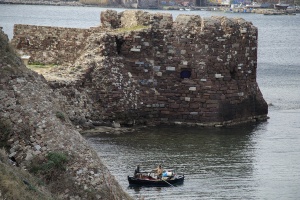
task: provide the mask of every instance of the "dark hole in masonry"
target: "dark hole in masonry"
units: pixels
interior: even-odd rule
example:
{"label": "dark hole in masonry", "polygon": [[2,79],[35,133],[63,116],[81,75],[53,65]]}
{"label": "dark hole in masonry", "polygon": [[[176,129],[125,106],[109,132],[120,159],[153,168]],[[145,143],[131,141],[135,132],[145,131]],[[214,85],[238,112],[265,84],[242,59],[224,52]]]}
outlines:
{"label": "dark hole in masonry", "polygon": [[230,70],[230,74],[232,79],[235,79],[236,77],[236,71],[237,70],[234,69]]}
{"label": "dark hole in masonry", "polygon": [[118,55],[122,54],[121,53],[121,49],[124,42],[125,41],[121,38],[115,37],[116,41],[116,46]]}
{"label": "dark hole in masonry", "polygon": [[190,78],[191,76],[191,70],[187,69],[183,69],[180,74],[180,76],[182,79],[186,78]]}

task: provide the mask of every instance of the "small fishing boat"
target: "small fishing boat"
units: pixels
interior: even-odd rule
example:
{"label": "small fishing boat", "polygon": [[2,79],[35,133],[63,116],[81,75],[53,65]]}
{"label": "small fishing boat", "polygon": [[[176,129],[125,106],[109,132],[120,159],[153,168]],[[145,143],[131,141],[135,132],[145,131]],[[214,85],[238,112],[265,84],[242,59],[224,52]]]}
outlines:
{"label": "small fishing boat", "polygon": [[138,172],[133,176],[128,176],[128,180],[130,188],[131,187],[138,187],[142,186],[153,187],[168,187],[172,186],[175,187],[175,186],[183,184],[184,180],[184,175],[179,175],[175,173],[175,170],[171,169],[167,169],[169,170],[163,170],[162,176],[161,178],[157,177],[157,175],[151,171]]}
{"label": "small fishing boat", "polygon": [[258,2],[253,2],[250,4],[248,4],[244,7],[249,8],[253,8],[251,9],[257,8],[261,8],[261,4],[256,3]]}
{"label": "small fishing boat", "polygon": [[275,4],[274,7],[275,9],[280,10],[286,10],[287,8],[288,6],[289,8],[289,4],[282,4],[280,0],[279,1],[279,3]]}
{"label": "small fishing boat", "polygon": [[286,10],[289,6],[289,4],[285,4],[279,3],[277,4],[275,4],[274,7],[275,9],[280,10]]}

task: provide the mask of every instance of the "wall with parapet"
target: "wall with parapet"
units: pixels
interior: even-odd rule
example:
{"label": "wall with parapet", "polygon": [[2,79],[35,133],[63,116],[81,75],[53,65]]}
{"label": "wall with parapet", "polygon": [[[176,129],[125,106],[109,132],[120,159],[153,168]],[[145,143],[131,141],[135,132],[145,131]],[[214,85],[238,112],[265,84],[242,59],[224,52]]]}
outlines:
{"label": "wall with parapet", "polygon": [[[88,97],[92,109],[85,110],[89,119],[96,120],[104,119],[153,124],[174,124],[223,125],[253,121],[267,118],[268,107],[260,91],[256,81],[257,55],[257,28],[243,19],[234,19],[223,17],[202,18],[197,15],[179,15],[174,22],[170,14],[152,14],[141,11],[125,11],[119,14],[114,11],[107,11],[101,13],[102,30],[93,31],[86,40],[86,45],[81,55],[70,67],[76,68],[81,67],[76,83],[72,83],[73,87],[80,88]],[[148,26],[142,29],[132,31],[124,29],[139,25]],[[57,90],[66,90],[64,86],[55,85]],[[72,104],[73,99],[69,98],[68,103]],[[15,34],[15,40],[19,37]]]}
{"label": "wall with parapet", "polygon": [[12,39],[12,45],[16,47],[19,50],[23,51],[23,54],[30,55],[31,57],[29,63],[31,62],[47,64],[60,64],[73,62],[81,54],[83,49],[85,45],[86,38],[90,35],[90,29],[68,28],[58,27],[42,26],[28,25],[16,24],[14,27],[14,35],[17,36]]}

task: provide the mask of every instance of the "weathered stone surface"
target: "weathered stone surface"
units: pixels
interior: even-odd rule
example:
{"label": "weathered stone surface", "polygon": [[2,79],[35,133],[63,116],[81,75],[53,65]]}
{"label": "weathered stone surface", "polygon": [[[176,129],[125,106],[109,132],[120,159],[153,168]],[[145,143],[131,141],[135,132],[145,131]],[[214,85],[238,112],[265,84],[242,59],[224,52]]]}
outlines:
{"label": "weathered stone surface", "polygon": [[148,26],[150,23],[150,14],[147,12],[146,12],[139,10],[138,11],[134,10],[126,10],[120,13],[120,15],[121,27],[132,27],[140,25],[144,26]]}
{"label": "weathered stone surface", "polygon": [[[8,44],[8,39],[1,29],[0,30],[0,109],[0,120],[1,124],[5,123],[10,129],[9,134],[4,136],[1,131],[0,137],[1,141],[6,141],[10,152],[10,156],[15,158],[20,167],[27,168],[34,158],[45,160],[49,152],[64,152],[72,160],[66,164],[67,171],[62,172],[70,178],[70,183],[64,185],[53,182],[61,187],[57,195],[72,199],[79,195],[83,199],[89,195],[88,190],[97,193],[93,199],[131,199],[121,188],[103,164],[95,151],[90,146],[70,121],[66,112],[69,107],[65,105],[66,96],[50,88],[44,77],[26,68],[26,67]],[[77,96],[72,92],[74,98],[72,102],[84,110],[84,106],[80,100],[75,100]],[[84,169],[81,174],[77,174],[78,169]],[[76,184],[76,190],[72,187]],[[97,179],[93,178],[98,174]],[[93,175],[91,171],[95,172]]]}
{"label": "weathered stone surface", "polygon": [[104,28],[111,28],[116,29],[114,28],[119,28],[121,24],[121,22],[118,15],[117,11],[112,10],[108,10],[104,12],[101,12],[100,16],[101,22],[101,26]]}
{"label": "weathered stone surface", "polygon": [[151,14],[150,19],[151,27],[155,29],[171,29],[173,26],[173,18],[171,14],[169,13],[154,13],[156,14]]}
{"label": "weathered stone surface", "polygon": [[182,14],[178,15],[174,23],[174,28],[179,29],[177,30],[183,29],[191,31],[190,29],[200,28],[201,26],[201,17],[197,15],[189,15]]}
{"label": "weathered stone surface", "polygon": [[[66,73],[61,77],[70,77],[68,82],[60,80],[51,83],[54,91],[66,95],[60,101],[66,101],[66,112],[73,122],[82,124],[78,122],[109,120],[122,121],[135,121],[135,123],[149,123],[153,124],[166,123],[197,123],[210,125],[221,124],[231,124],[248,121],[249,117],[253,119],[267,118],[268,108],[256,82],[257,54],[257,28],[245,20],[222,17],[202,18],[198,16],[179,15],[172,24],[169,15],[157,14],[130,10],[118,14],[122,27],[127,27],[141,25],[150,25],[148,29],[119,32],[104,32],[100,29],[93,29],[85,40],[86,45],[82,50],[82,54],[74,62],[70,62],[68,68],[62,68],[59,72],[72,71],[72,76]],[[14,39],[18,40],[24,34],[19,34],[18,27],[16,27]],[[52,74],[58,73],[55,69]]]}
{"label": "weathered stone surface", "polygon": [[54,27],[42,26],[26,25],[16,24],[14,27],[14,34],[19,36],[13,38],[11,42],[14,47],[20,50],[20,55],[30,55],[29,63],[42,64],[61,64],[73,62],[82,52],[82,51],[85,46],[85,42],[86,38],[90,35],[90,29],[68,28]]}

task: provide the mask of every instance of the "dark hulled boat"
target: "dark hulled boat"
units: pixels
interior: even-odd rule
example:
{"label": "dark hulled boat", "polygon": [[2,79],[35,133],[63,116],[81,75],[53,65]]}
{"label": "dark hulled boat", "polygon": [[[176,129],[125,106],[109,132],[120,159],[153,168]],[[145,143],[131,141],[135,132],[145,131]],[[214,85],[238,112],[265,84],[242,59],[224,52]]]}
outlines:
{"label": "dark hulled boat", "polygon": [[148,178],[137,178],[130,176],[128,176],[129,186],[140,186],[157,187],[163,187],[174,186],[178,185],[183,184],[184,180],[184,175],[176,177],[175,177],[171,179],[166,180],[162,179]]}
{"label": "dark hulled boat", "polygon": [[275,4],[274,7],[275,9],[280,10],[286,10],[289,6],[289,4],[285,4],[277,3],[279,4]]}
{"label": "dark hulled boat", "polygon": [[134,176],[128,176],[128,180],[129,184],[130,187],[135,186],[159,187],[164,187],[175,186],[183,184],[184,180],[184,175],[176,175],[173,171],[167,170],[169,171],[164,171],[162,177],[160,178],[154,177],[156,176],[152,173],[146,172],[141,172],[137,174]]}

